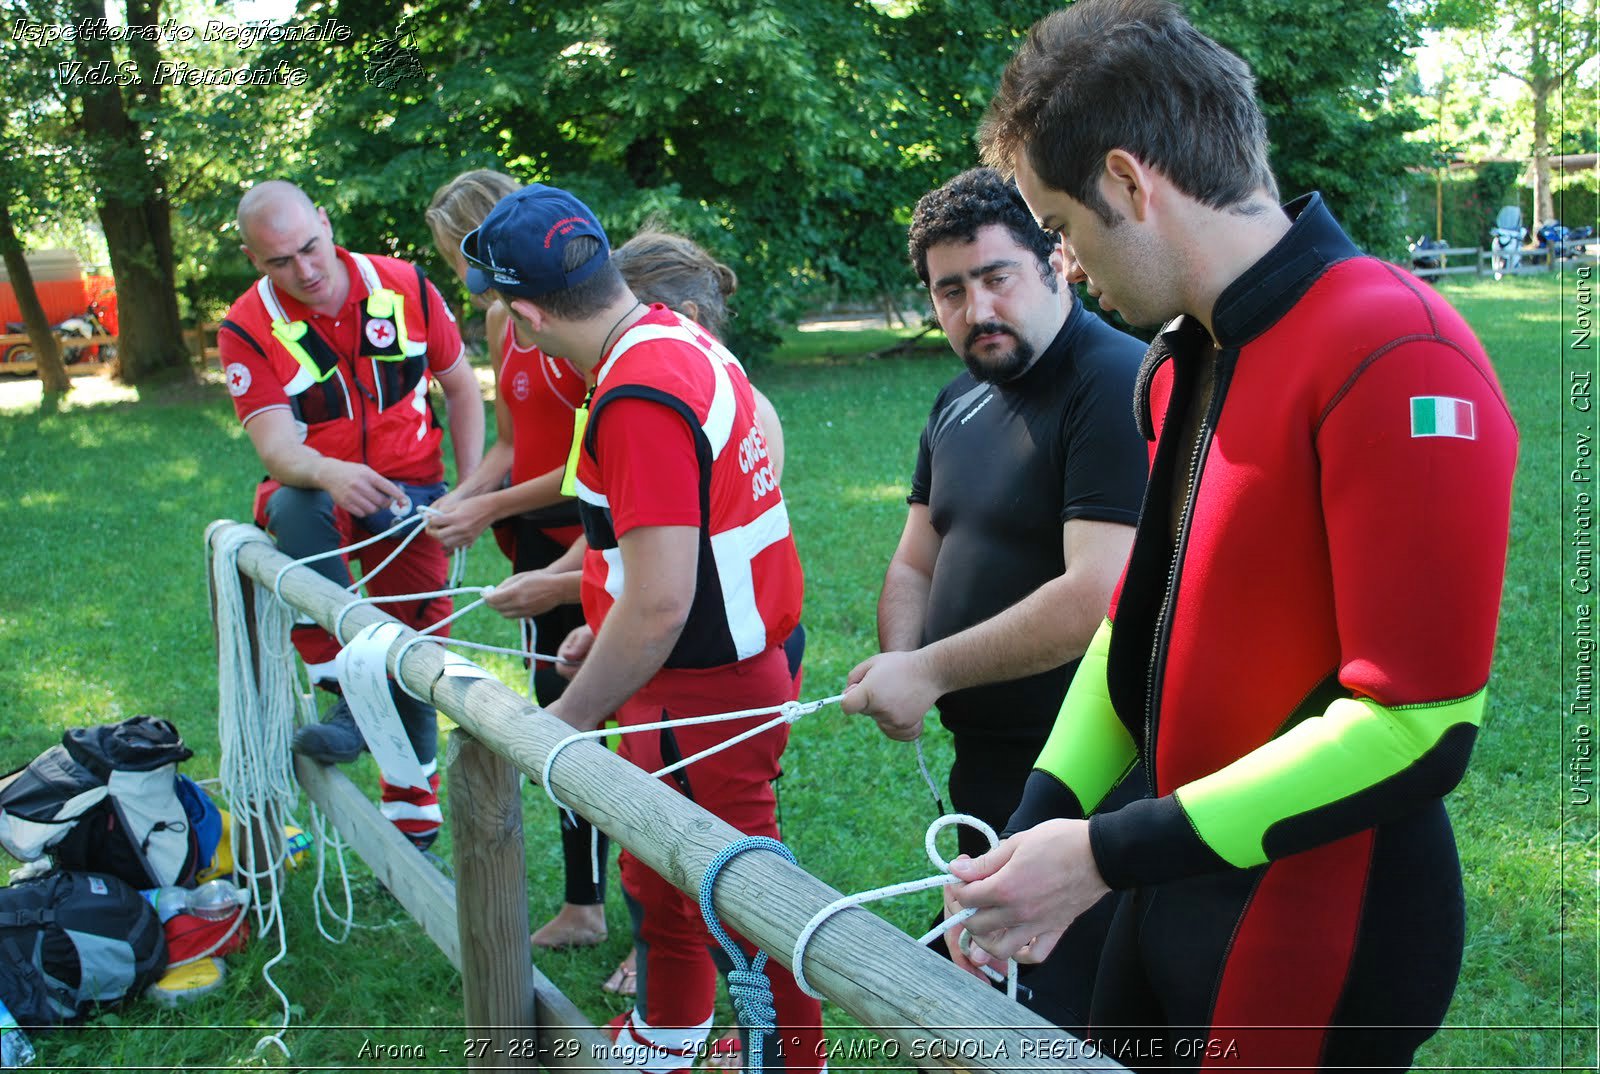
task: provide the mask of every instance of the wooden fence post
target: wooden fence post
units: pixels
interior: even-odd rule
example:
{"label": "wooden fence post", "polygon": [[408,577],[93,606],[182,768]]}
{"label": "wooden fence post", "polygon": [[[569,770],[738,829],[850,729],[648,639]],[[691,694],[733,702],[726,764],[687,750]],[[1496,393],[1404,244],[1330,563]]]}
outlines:
{"label": "wooden fence post", "polygon": [[447,784],[457,891],[457,920],[461,951],[466,1033],[484,1046],[474,1048],[468,1069],[533,1069],[536,1049],[528,1046],[538,1030],[534,1009],[520,778],[513,766],[461,729],[451,732],[447,754]]}
{"label": "wooden fence post", "polygon": [[[825,994],[923,1068],[1005,1071],[1125,1070],[1120,1064],[970,977],[867,910],[857,909],[835,915],[813,933],[805,962],[809,979]],[[694,894],[711,859],[741,834],[595,741],[581,741],[565,749],[550,777],[559,797],[679,889]],[[547,759],[572,731],[476,666],[433,643],[406,645],[415,633],[405,629],[389,651],[389,670],[419,696],[426,696],[488,749],[537,782]],[[716,886],[714,907],[724,922],[767,951],[776,962],[791,966],[793,944],[809,918],[840,897],[836,890],[775,854],[752,852],[731,859]],[[343,641],[369,624],[391,618],[370,605],[346,609],[350,595],[309,568],[284,571],[279,583],[284,599],[330,630],[338,623]],[[591,1030],[575,1034],[547,1053],[548,1066],[595,1067],[609,1062],[602,1046],[585,1055],[582,1046],[600,1035]],[[248,542],[239,547],[239,568],[265,583],[291,561],[263,542]],[[300,764],[302,782],[319,765]],[[460,806],[452,787],[451,811]],[[366,816],[377,812],[363,801]]]}

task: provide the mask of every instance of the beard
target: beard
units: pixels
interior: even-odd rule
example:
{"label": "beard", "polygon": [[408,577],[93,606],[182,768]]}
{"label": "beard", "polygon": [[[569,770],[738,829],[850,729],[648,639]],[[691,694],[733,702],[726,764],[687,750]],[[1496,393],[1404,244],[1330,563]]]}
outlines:
{"label": "beard", "polygon": [[[976,325],[970,332],[960,354],[970,374],[978,381],[995,384],[1005,384],[1018,378],[1030,368],[1036,356],[1034,348],[1004,325],[997,322],[987,322]],[[976,341],[981,336],[1002,333],[1010,337],[1014,343],[1010,350],[996,353],[989,357],[980,357],[972,350]]]}

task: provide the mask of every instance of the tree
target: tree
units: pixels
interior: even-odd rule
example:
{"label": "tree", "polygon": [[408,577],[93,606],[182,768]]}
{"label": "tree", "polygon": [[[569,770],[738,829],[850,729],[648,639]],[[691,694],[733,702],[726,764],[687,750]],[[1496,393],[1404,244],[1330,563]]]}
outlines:
{"label": "tree", "polygon": [[[892,4],[847,0],[577,0],[562,5],[488,6],[438,0],[430,4],[359,4],[367,26],[404,27],[420,56],[418,77],[380,86],[370,78],[371,56],[354,47],[327,47],[312,80],[330,87],[314,137],[327,151],[293,178],[335,204],[342,242],[432,259],[421,211],[435,187],[463,168],[485,166],[568,187],[593,204],[618,242],[648,221],[685,232],[734,265],[741,279],[736,343],[769,338],[806,305],[836,291],[854,298],[907,290],[912,281],[904,256],[904,229],[919,194],[976,161],[973,133],[1002,67],[1029,24],[1055,4],[930,0]],[[332,2],[307,9],[302,18],[346,18],[356,5]]]}
{"label": "tree", "polygon": [[162,38],[160,0],[127,0],[125,33],[107,22],[107,6],[100,0],[29,0],[14,5],[10,55],[29,107],[52,118],[46,127],[29,130],[31,170],[18,173],[14,189],[31,204],[45,206],[62,187],[63,173],[77,180],[64,205],[76,206],[88,192],[105,237],[118,292],[120,375],[131,384],[188,373],[175,297],[170,195],[161,145],[152,135],[151,123],[161,112],[163,80],[157,69]]}
{"label": "tree", "polygon": [[[1531,128],[1535,224],[1555,218],[1550,158],[1554,141],[1561,132],[1561,114],[1568,103],[1566,90],[1586,71],[1593,79],[1599,23],[1596,0],[1438,0],[1432,17],[1436,26],[1466,28],[1479,68],[1514,79],[1525,86],[1531,111]],[[1593,132],[1593,91],[1587,95],[1588,107],[1577,110],[1585,116],[1574,126]]]}
{"label": "tree", "polygon": [[[135,36],[128,45],[133,76],[124,87],[120,78],[101,80],[86,76],[91,71],[120,71],[110,43],[103,34],[79,34],[72,51],[85,77],[70,88],[90,172],[95,184],[97,211],[107,242],[119,298],[119,353],[122,378],[131,385],[190,372],[177,310],[169,196],[164,164],[151,153],[142,116],[155,114],[161,106],[161,87],[156,68],[161,56],[156,40]],[[161,25],[160,0],[126,0],[127,25],[132,29],[157,28]],[[89,22],[105,18],[104,0],[76,0],[72,8],[77,19]]]}
{"label": "tree", "polygon": [[71,381],[67,375],[55,337],[38,297],[21,243],[15,231],[8,197],[0,197],[0,251],[33,348],[37,370],[45,396],[61,396],[71,389]]}
{"label": "tree", "polygon": [[1405,139],[1427,121],[1397,95],[1394,87],[1420,37],[1417,16],[1399,2],[1346,3],[1342,0],[1193,0],[1187,6],[1196,26],[1250,62],[1268,125],[1272,163],[1284,198],[1319,189],[1356,243],[1377,253],[1397,254],[1403,250],[1400,189],[1408,168],[1430,164],[1429,147]]}
{"label": "tree", "polygon": [[[774,339],[778,327],[821,298],[902,295],[915,287],[904,254],[905,229],[918,196],[976,162],[974,132],[1006,62],[1031,24],[1060,0],[566,0],[561,4],[486,4],[478,0],[308,0],[294,21],[363,27],[354,37],[255,45],[251,63],[306,68],[306,87],[224,92],[158,85],[144,73],[159,51],[153,42],[127,45],[136,83],[111,92],[58,86],[62,109],[81,131],[108,237],[140,256],[113,258],[121,284],[144,268],[168,296],[180,266],[190,310],[209,313],[248,285],[248,266],[236,253],[230,220],[241,190],[264,177],[291,178],[328,208],[341,244],[420,260],[445,284],[449,270],[433,256],[422,213],[434,189],[466,167],[496,167],[518,178],[566,186],[593,204],[618,242],[647,222],[686,232],[738,270],[736,344]],[[1400,135],[1422,121],[1392,103],[1391,81],[1414,34],[1400,4],[1347,5],[1337,0],[1193,0],[1196,22],[1254,64],[1285,194],[1322,188],[1359,242],[1380,248],[1400,235],[1393,223],[1396,178],[1427,149],[1407,146]],[[155,0],[128,0],[130,25],[148,26],[160,11]],[[177,345],[175,314],[163,309],[155,319]],[[183,58],[218,65],[193,43]],[[185,224],[174,242],[170,217],[175,209]],[[98,0],[56,0],[85,11]]]}
{"label": "tree", "polygon": [[[21,52],[26,46],[13,35],[0,42],[0,100],[7,102],[0,114],[0,136],[13,150],[0,160],[0,251],[34,351],[37,370],[46,397],[63,395],[72,389],[52,328],[40,302],[15,223],[16,217],[43,217],[50,206],[59,206],[72,200],[60,176],[71,167],[60,168],[38,133],[59,122],[49,105],[49,91],[37,65],[29,63]],[[30,183],[41,196],[29,197],[24,191]]]}

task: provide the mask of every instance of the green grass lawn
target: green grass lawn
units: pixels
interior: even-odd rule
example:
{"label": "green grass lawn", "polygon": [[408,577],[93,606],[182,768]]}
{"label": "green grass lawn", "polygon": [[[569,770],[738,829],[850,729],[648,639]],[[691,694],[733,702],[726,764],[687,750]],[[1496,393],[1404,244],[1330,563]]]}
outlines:
{"label": "green grass lawn", "polygon": [[[220,386],[45,414],[34,405],[0,412],[0,765],[18,767],[75,726],[150,712],[174,720],[197,755],[184,770],[199,779],[217,772],[216,686],[200,537],[213,518],[245,519],[260,468]],[[1522,446],[1496,672],[1487,720],[1468,776],[1451,800],[1467,882],[1467,957],[1448,1028],[1424,1050],[1421,1066],[1466,1070],[1593,1063],[1593,1036],[1536,1028],[1595,1024],[1596,844],[1592,817],[1563,816],[1566,749],[1560,723],[1562,409],[1566,396],[1559,280],[1534,277],[1450,285],[1447,290],[1489,348],[1521,427]],[[805,333],[754,373],[783,416],[788,452],[784,485],[807,574],[807,698],[836,692],[852,664],[874,651],[873,609],[883,567],[898,537],[917,436],[935,392],[957,365],[941,341],[908,357],[853,358],[889,345],[897,333]],[[433,1065],[459,1066],[461,988],[452,970],[359,864],[353,868],[359,928],[342,947],[324,942],[312,924],[313,871],[295,872],[289,895],[290,957],[272,971],[292,1002],[294,1065],[372,1067],[355,1056],[364,1039],[452,1048]],[[887,741],[868,723],[827,709],[795,726],[781,789],[783,827],[803,866],[846,893],[927,874],[920,831],[936,815],[909,746]],[[142,1002],[38,1042],[43,1067],[191,1068],[286,1064],[273,1053],[252,1059],[253,1044],[277,1022],[279,1007],[259,971],[278,945],[269,936],[234,958],[222,993],[173,1013]],[[539,966],[598,1024],[623,1006],[598,986],[626,949],[626,927],[612,871],[611,939],[601,948],[543,956]],[[560,901],[555,814],[539,789],[526,792],[531,917],[541,923]],[[467,581],[488,584],[504,576],[505,564],[487,540],[473,550]],[[909,899],[879,911],[910,931],[930,914],[933,900]],[[505,642],[511,630],[486,612],[458,634]],[[934,726],[927,740],[935,772],[948,768],[948,738]],[[508,660],[487,663],[514,684],[520,677]],[[371,785],[369,758],[350,768]],[[830,1025],[849,1023],[830,1007]]]}

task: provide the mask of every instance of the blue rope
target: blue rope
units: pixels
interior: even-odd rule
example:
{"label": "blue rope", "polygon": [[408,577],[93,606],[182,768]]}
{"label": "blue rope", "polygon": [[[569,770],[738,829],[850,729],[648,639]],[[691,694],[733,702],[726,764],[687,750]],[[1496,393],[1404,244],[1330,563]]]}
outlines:
{"label": "blue rope", "polygon": [[764,1059],[764,1041],[767,1034],[775,1032],[776,1020],[771,984],[764,971],[769,955],[762,949],[747,963],[743,950],[735,943],[718,920],[713,905],[713,889],[720,872],[731,859],[746,850],[763,849],[779,854],[792,864],[797,864],[792,852],[778,840],[766,837],[746,837],[727,845],[714,857],[705,870],[699,890],[700,908],[708,929],[735,967],[727,975],[730,996],[741,1025],[748,1031],[750,1052],[744,1065],[748,1074],[762,1074]]}

